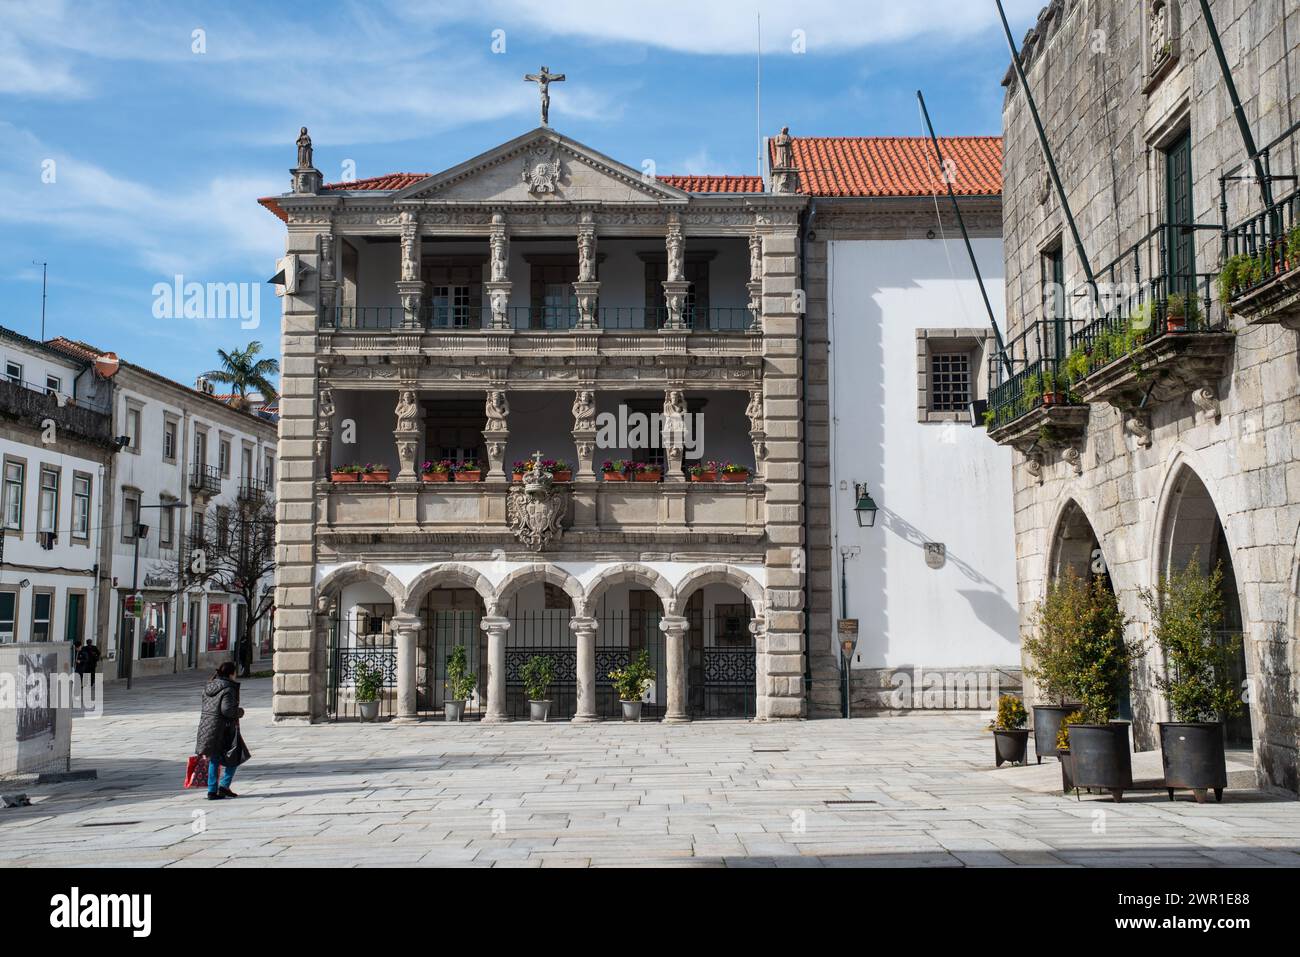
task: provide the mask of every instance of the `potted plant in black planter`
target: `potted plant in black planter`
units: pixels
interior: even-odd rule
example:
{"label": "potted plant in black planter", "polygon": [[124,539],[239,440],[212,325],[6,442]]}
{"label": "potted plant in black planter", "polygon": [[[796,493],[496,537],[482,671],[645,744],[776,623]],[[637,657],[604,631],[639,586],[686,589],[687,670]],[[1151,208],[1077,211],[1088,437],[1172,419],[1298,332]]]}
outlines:
{"label": "potted plant in black planter", "polygon": [[448,656],[447,660],[446,679],[447,699],[444,703],[445,720],[449,722],[458,722],[462,720],[467,699],[472,695],[476,684],[476,677],[468,670],[466,646],[458,644]]}
{"label": "potted plant in black planter", "polygon": [[648,651],[643,649],[626,667],[613,670],[608,674],[614,689],[619,695],[624,721],[640,721],[642,708],[642,697],[655,679],[655,673],[650,665]]}
{"label": "potted plant in black planter", "polygon": [[1132,788],[1131,754],[1129,739],[1130,723],[1113,720],[1118,710],[1119,693],[1132,664],[1142,653],[1142,643],[1125,639],[1126,619],[1111,588],[1098,575],[1088,586],[1088,614],[1085,626],[1070,643],[1070,681],[1079,698],[1083,721],[1069,727],[1069,745],[1073,785],[1109,791],[1116,802],[1121,801],[1124,791]]}
{"label": "potted plant in black planter", "polygon": [[1207,576],[1194,556],[1183,571],[1159,579],[1156,589],[1143,589],[1140,596],[1151,613],[1154,639],[1164,654],[1165,673],[1156,677],[1156,684],[1168,700],[1174,720],[1158,724],[1165,782],[1171,801],[1177,788],[1191,789],[1198,803],[1204,803],[1211,789],[1219,802],[1227,785],[1223,721],[1238,714],[1243,706],[1241,694],[1233,679],[1232,665],[1242,639],[1219,641],[1224,614],[1221,565]]}
{"label": "potted plant in black planter", "polygon": [[354,690],[361,720],[367,722],[376,720],[384,681],[382,671],[376,666],[364,660],[358,660],[354,680]]}
{"label": "potted plant in black planter", "polygon": [[1070,752],[1069,735],[1069,730],[1071,726],[1082,721],[1084,716],[1078,711],[1074,711],[1062,718],[1054,741],[1062,773],[1062,792],[1067,795],[1075,788],[1072,771],[1073,764]]}
{"label": "potted plant in black planter", "polygon": [[1090,602],[1089,585],[1076,574],[1068,571],[1064,576],[1051,583],[1045,597],[1035,610],[1032,623],[1033,631],[1022,643],[1032,662],[1025,667],[1025,674],[1033,680],[1037,699],[1041,702],[1033,706],[1033,730],[1037,764],[1046,756],[1058,756],[1057,733],[1064,718],[1079,707],[1074,703],[1072,646],[1088,621]]}
{"label": "potted plant in black planter", "polygon": [[532,656],[520,670],[520,677],[523,683],[529,704],[531,721],[547,722],[551,701],[546,697],[550,686],[555,680],[554,660],[547,656]]}
{"label": "potted plant in black planter", "polygon": [[1020,698],[1012,695],[1002,695],[999,699],[997,715],[992,727],[995,743],[995,767],[1000,767],[1003,763],[1008,761],[1014,764],[1025,764],[1029,730],[1025,726],[1028,719],[1028,714]]}

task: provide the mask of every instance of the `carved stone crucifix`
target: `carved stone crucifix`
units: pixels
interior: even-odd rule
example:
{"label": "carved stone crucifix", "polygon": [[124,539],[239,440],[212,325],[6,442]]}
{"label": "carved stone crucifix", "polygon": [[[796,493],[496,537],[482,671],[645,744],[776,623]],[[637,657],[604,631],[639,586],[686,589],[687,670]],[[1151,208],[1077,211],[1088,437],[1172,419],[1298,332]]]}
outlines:
{"label": "carved stone crucifix", "polygon": [[563,74],[551,74],[544,64],[538,74],[528,74],[523,78],[527,81],[537,83],[539,88],[541,101],[541,126],[549,126],[549,108],[550,102],[549,87],[550,83],[565,81],[567,77]]}

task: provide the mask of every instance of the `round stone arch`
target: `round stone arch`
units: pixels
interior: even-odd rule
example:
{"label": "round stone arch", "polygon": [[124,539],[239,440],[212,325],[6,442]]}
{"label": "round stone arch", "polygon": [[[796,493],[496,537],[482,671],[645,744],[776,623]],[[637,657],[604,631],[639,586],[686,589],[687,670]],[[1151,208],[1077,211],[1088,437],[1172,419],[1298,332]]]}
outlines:
{"label": "round stone arch", "polygon": [[528,584],[540,582],[558,586],[568,595],[572,603],[574,617],[585,617],[588,605],[586,591],[577,578],[557,566],[549,563],[540,562],[513,569],[496,586],[497,601],[502,608],[506,607],[510,598],[517,589]]}
{"label": "round stone arch", "polygon": [[597,607],[598,600],[605,590],[613,584],[630,582],[649,588],[655,592],[659,599],[665,616],[677,615],[677,610],[674,589],[662,575],[650,568],[639,563],[619,563],[602,568],[588,584],[586,590],[586,604],[589,611]]}
{"label": "round stone arch", "polygon": [[368,563],[357,562],[343,565],[331,571],[317,583],[316,591],[319,608],[322,599],[339,597],[346,586],[361,582],[369,582],[378,586],[391,598],[395,609],[401,609],[406,602],[407,590],[391,572],[381,566]]}
{"label": "round stone arch", "polygon": [[685,608],[688,600],[695,591],[709,584],[719,583],[732,585],[741,591],[750,602],[755,618],[762,618],[764,614],[764,589],[752,576],[738,568],[723,564],[711,564],[692,569],[684,576],[675,589],[675,596],[678,608]]}
{"label": "round stone arch", "polygon": [[497,593],[491,582],[478,570],[464,563],[447,562],[434,565],[420,572],[407,587],[407,598],[402,611],[409,616],[418,616],[423,602],[429,591],[443,587],[465,587],[474,589],[483,601],[487,616],[496,616],[498,602]]}
{"label": "round stone arch", "polygon": [[[1060,577],[1068,566],[1082,577],[1089,580],[1093,572],[1093,548],[1100,550],[1103,564],[1109,573],[1112,568],[1096,526],[1077,494],[1065,494],[1049,526],[1043,589],[1044,596],[1050,583]],[[1113,572],[1110,577],[1114,585]]]}

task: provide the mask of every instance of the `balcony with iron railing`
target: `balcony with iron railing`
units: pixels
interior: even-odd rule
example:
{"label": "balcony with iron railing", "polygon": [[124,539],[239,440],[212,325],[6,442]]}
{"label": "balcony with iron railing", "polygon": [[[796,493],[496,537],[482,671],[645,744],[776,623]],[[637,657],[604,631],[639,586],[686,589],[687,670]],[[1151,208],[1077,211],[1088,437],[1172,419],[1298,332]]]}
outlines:
{"label": "balcony with iron railing", "polygon": [[10,378],[0,378],[0,413],[11,419],[25,423],[34,429],[43,430],[46,422],[52,422],[58,434],[76,437],[106,448],[115,447],[112,420],[108,407],[84,398],[76,398],[56,393],[48,388]]}
{"label": "balcony with iron railing", "polygon": [[[409,314],[402,306],[341,306],[321,317],[321,329],[328,331],[390,332],[399,330],[476,332],[491,329],[492,314],[490,307],[479,305],[423,305]],[[557,306],[511,306],[506,309],[508,329],[518,331],[564,331],[578,329],[580,314],[577,305]],[[670,318],[667,307],[621,306],[601,306],[596,309],[597,329],[607,331],[654,332],[665,328]],[[719,307],[697,308],[688,305],[682,313],[684,331],[732,333],[749,331],[753,326],[753,315],[747,307]]]}
{"label": "balcony with iron railing", "polygon": [[222,475],[218,467],[193,463],[188,474],[188,486],[194,494],[202,496],[211,496],[221,493]]}
{"label": "balcony with iron railing", "polygon": [[239,501],[255,504],[265,501],[270,495],[270,483],[246,477],[241,479],[237,495]]}
{"label": "balcony with iron railing", "polygon": [[1128,413],[1137,433],[1152,401],[1172,400],[1194,390],[1215,389],[1232,349],[1232,334],[1226,328],[1224,312],[1214,296],[1215,274],[1167,270],[1171,244],[1214,226],[1161,224],[1096,274],[1097,288],[1087,292],[1092,319],[1069,316],[1035,321],[991,360],[988,410],[985,417],[991,437],[1002,443],[1020,444],[1032,433],[1069,437],[1085,428],[1087,404],[1106,401]]}

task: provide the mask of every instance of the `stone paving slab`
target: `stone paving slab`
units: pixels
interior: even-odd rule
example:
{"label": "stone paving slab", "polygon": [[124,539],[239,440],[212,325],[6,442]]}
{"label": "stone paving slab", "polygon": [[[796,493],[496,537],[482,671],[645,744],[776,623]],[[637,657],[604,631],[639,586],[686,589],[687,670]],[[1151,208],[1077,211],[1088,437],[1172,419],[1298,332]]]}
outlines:
{"label": "stone paving slab", "polygon": [[[500,867],[703,866],[713,867],[1300,866],[1300,803],[1287,796],[1231,788],[1221,804],[1196,805],[1186,793],[1171,803],[1164,792],[1134,793],[1118,805],[1101,796],[1066,797],[1054,792],[1060,769],[1049,765],[992,770],[988,737],[977,714],[935,713],[796,723],[594,724],[277,725],[271,721],[269,680],[245,682],[243,730],[255,757],[235,778],[239,801],[212,802],[177,787],[194,738],[201,679],[187,675],[141,680],[131,692],[110,687],[105,717],[74,722],[74,768],[96,768],[99,779],[27,788],[33,807],[0,810],[0,866],[265,867]],[[1158,755],[1135,755],[1135,767],[1158,766]]]}

